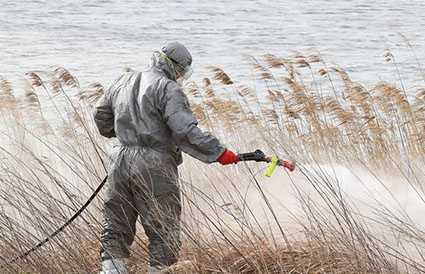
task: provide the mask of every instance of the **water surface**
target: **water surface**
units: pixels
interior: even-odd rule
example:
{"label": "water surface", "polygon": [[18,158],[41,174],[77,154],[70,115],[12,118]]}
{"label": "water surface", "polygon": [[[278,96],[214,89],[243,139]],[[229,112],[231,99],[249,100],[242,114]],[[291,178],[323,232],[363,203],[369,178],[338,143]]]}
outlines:
{"label": "water surface", "polygon": [[396,81],[393,67],[384,61],[382,54],[385,49],[390,48],[400,65],[401,75],[409,88],[423,83],[414,56],[398,32],[407,37],[413,46],[420,61],[425,61],[425,2],[420,0],[403,1],[389,0],[348,1],[316,0],[294,1],[287,0],[215,1],[182,0],[178,1],[98,0],[65,0],[61,1],[45,0],[20,0],[12,1],[0,0],[0,74],[14,80],[28,71],[44,72],[52,65],[65,66],[85,84],[96,80],[106,85],[127,66],[137,69],[149,63],[152,51],[171,41],[178,40],[187,45],[194,57],[195,79],[199,79],[208,73],[207,66],[220,66],[235,80],[242,82],[252,80],[250,72],[241,53],[248,53],[260,58],[265,52],[287,57],[297,51],[309,54],[311,48],[320,51],[329,64],[336,63],[347,69],[354,80],[364,83],[373,83],[380,79]]}

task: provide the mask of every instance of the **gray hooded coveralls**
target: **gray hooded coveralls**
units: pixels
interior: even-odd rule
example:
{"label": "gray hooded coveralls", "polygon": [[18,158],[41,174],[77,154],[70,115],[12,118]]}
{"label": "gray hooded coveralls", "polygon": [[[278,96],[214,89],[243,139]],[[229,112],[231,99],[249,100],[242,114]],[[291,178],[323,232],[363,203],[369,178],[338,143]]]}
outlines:
{"label": "gray hooded coveralls", "polygon": [[[101,260],[129,257],[129,247],[134,240],[136,219],[140,216],[142,225],[149,240],[148,246],[151,266],[167,266],[176,262],[179,250],[179,224],[181,212],[180,191],[178,185],[177,165],[182,163],[181,150],[206,163],[215,162],[226,149],[212,134],[200,130],[197,126],[197,121],[189,106],[187,98],[175,80],[174,68],[160,52],[154,52],[150,68],[141,72],[130,72],[119,77],[107,88],[95,107],[94,120],[101,134],[107,138],[116,137],[121,144],[112,150],[105,196],[101,240]],[[167,55],[184,66],[191,64],[192,58],[186,48],[180,44],[174,43],[168,49]]]}

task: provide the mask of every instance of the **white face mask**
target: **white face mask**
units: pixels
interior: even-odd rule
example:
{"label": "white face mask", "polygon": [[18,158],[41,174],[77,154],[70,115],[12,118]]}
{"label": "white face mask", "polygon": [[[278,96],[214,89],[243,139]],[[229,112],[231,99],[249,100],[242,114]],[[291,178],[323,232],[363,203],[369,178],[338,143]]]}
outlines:
{"label": "white face mask", "polygon": [[192,68],[189,66],[184,69],[184,71],[180,74],[183,75],[179,77],[176,81],[179,85],[181,88],[185,82],[185,81],[189,79],[193,72]]}
{"label": "white face mask", "polygon": [[182,73],[182,77],[179,78],[183,78],[183,82],[184,81],[188,80],[191,76],[193,72],[193,68],[192,70],[191,66],[187,66]]}

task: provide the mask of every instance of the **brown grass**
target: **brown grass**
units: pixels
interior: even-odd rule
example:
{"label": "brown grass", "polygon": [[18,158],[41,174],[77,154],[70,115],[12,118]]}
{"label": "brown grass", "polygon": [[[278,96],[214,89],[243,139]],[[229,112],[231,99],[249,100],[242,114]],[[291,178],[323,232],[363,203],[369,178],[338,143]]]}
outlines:
{"label": "brown grass", "polygon": [[[257,88],[237,83],[220,68],[211,67],[212,79],[205,77],[202,86],[188,82],[186,90],[201,127],[210,130],[233,149],[242,152],[262,148],[267,154],[283,155],[298,162],[298,170],[292,175],[277,172],[279,184],[289,183],[287,189],[273,189],[273,182],[263,183],[260,178],[266,166],[256,163],[242,163],[236,167],[221,168],[216,165],[207,166],[189,158],[181,169],[183,198],[185,211],[182,226],[183,245],[180,262],[172,267],[179,273],[419,273],[425,271],[424,229],[408,216],[401,204],[395,209],[379,200],[372,204],[355,203],[345,195],[335,169],[344,167],[354,173],[358,184],[367,183],[360,173],[367,173],[387,190],[390,183],[383,174],[390,173],[400,179],[402,186],[409,186],[423,194],[423,158],[425,135],[425,87],[415,93],[389,83],[381,82],[370,88],[354,82],[342,68],[327,66],[320,54],[303,55],[299,53],[286,59],[267,53],[264,63],[251,56],[246,56],[256,74]],[[0,111],[5,122],[0,149],[0,203],[2,210],[0,214],[0,263],[4,263],[31,247],[59,226],[85,201],[107,170],[106,158],[112,143],[100,137],[91,119],[92,107],[104,91],[102,85],[96,82],[83,90],[74,76],[64,68],[55,68],[49,76],[50,86],[33,72],[27,74],[30,85],[25,88],[24,97],[16,99],[9,81],[0,78]],[[102,201],[98,198],[86,212],[50,243],[16,264],[6,266],[5,273],[94,273],[99,269],[98,248]],[[134,244],[130,265],[131,273],[145,273],[146,253],[146,239],[141,233]],[[273,199],[273,195],[284,195],[291,188],[295,197],[292,205],[281,199]],[[385,58],[394,61],[392,54],[387,52]],[[282,217],[283,208],[292,218]],[[359,210],[364,205],[367,211]]]}

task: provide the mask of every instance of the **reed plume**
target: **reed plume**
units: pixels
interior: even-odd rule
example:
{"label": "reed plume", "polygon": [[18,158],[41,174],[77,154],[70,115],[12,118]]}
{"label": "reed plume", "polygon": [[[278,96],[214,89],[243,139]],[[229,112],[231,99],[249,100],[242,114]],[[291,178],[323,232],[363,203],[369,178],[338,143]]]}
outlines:
{"label": "reed plume", "polygon": [[[209,67],[211,75],[204,77],[202,83],[191,82],[183,86],[200,127],[213,132],[234,151],[241,152],[261,148],[270,155],[283,155],[298,162],[297,170],[292,175],[279,168],[275,179],[261,181],[267,165],[245,162],[225,169],[213,164],[206,165],[185,156],[185,163],[180,170],[184,213],[181,220],[182,240],[181,260],[169,269],[183,273],[392,273],[421,273],[425,271],[424,230],[409,215],[399,200],[389,198],[383,202],[378,200],[379,192],[388,192],[392,181],[385,173],[395,178],[396,187],[410,187],[417,193],[423,193],[423,174],[421,170],[425,140],[425,89],[420,87],[414,96],[407,96],[402,87],[384,82],[369,88],[353,81],[345,70],[337,66],[328,67],[319,53],[297,54],[285,58],[266,53],[263,63],[251,56],[247,57],[256,73],[256,87],[237,84],[219,67]],[[47,136],[25,124],[25,139],[10,130],[0,141],[0,230],[2,234],[0,241],[1,263],[35,245],[78,209],[106,173],[108,153],[114,142],[100,137],[92,119],[93,107],[105,90],[99,82],[80,89],[79,81],[64,68],[54,68],[49,75],[50,86],[46,86],[40,76],[32,72],[26,74],[29,81],[22,98],[14,95],[11,84],[4,78],[0,79],[0,109],[6,122],[9,112],[26,110],[37,123],[46,119],[51,130]],[[100,269],[97,243],[101,219],[102,199],[96,199],[87,211],[50,243],[18,263],[5,266],[8,272],[45,273],[95,273]],[[135,273],[145,273],[147,258],[147,239],[140,234],[133,243],[129,269]],[[374,185],[378,190],[368,189],[374,203],[349,198],[347,187],[356,187]],[[38,92],[44,90],[48,96],[48,106]],[[392,54],[388,52],[385,58],[395,61]],[[15,127],[22,128],[22,122],[15,122]],[[289,211],[287,219],[280,215]],[[396,191],[388,197],[400,195]]]}

